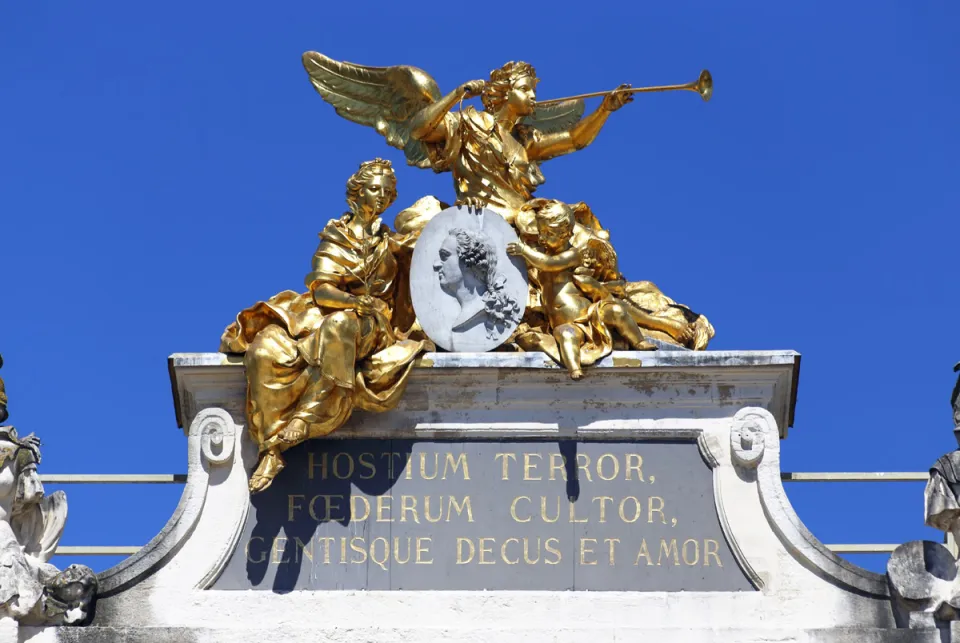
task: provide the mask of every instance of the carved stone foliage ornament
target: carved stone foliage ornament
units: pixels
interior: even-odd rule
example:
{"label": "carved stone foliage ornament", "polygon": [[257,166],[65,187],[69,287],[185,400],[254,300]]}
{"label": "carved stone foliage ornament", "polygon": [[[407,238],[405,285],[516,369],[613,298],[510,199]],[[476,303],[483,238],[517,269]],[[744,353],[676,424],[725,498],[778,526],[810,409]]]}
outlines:
{"label": "carved stone foliage ornament", "polygon": [[429,338],[445,350],[463,352],[484,352],[497,347],[508,339],[520,323],[526,305],[528,286],[526,267],[521,259],[506,255],[507,244],[517,241],[517,235],[501,216],[491,210],[457,207],[447,209],[434,217],[425,227],[416,243],[410,268],[411,298],[420,325]]}

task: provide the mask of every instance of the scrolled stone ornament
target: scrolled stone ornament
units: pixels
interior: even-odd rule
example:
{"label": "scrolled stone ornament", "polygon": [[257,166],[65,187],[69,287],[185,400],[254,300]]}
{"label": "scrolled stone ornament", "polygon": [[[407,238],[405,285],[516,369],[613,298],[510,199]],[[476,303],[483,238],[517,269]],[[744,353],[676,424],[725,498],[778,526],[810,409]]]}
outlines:
{"label": "scrolled stone ornament", "polygon": [[735,422],[730,434],[731,444],[731,450],[734,462],[738,465],[745,468],[756,468],[762,460],[765,448],[764,430],[758,421],[751,417],[739,422]]}
{"label": "scrolled stone ornament", "polygon": [[232,458],[234,450],[236,426],[229,414],[221,408],[209,408],[200,411],[194,421],[200,423],[201,441],[201,451],[205,459],[212,464],[219,465],[228,463]]}

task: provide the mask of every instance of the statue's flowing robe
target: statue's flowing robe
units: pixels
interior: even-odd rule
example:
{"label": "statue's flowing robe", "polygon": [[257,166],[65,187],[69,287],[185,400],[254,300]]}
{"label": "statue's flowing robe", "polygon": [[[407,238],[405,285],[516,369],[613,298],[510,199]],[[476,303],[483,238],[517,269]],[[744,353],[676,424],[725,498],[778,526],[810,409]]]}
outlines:
{"label": "statue's flowing robe", "polygon": [[501,214],[509,223],[513,223],[515,214],[545,180],[537,163],[529,159],[523,146],[514,141],[506,142],[501,135],[492,114],[469,106],[458,112],[445,114],[445,127],[448,135],[442,144],[428,143],[427,148],[433,169],[438,172],[449,170],[453,174],[455,191],[458,199],[474,198]]}
{"label": "statue's flowing robe", "polygon": [[[247,412],[250,434],[263,451],[275,443],[275,437],[292,419],[300,419],[308,426],[308,438],[326,435],[343,425],[355,409],[380,412],[394,408],[404,390],[415,359],[421,352],[434,348],[428,340],[410,339],[404,330],[393,327],[393,311],[410,309],[405,288],[397,289],[398,263],[390,248],[397,245],[386,226],[378,223],[376,235],[364,238],[355,236],[344,219],[330,221],[320,235],[321,241],[313,259],[312,270],[305,279],[308,292],[284,291],[241,312],[221,337],[220,352],[243,353],[247,376]],[[353,295],[368,295],[384,302],[375,315],[358,315],[356,311],[321,307],[314,301],[313,290],[324,283]],[[356,334],[356,342],[345,341],[344,336]]]}

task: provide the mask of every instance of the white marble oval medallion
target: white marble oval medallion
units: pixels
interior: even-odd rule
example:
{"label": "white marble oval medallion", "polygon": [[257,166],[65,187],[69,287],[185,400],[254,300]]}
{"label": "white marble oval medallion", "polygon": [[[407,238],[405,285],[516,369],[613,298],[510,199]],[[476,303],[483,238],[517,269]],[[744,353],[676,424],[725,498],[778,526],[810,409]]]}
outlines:
{"label": "white marble oval medallion", "polygon": [[443,349],[453,352],[484,352],[494,349],[506,341],[520,323],[526,306],[528,287],[526,266],[522,258],[507,256],[506,245],[518,240],[515,230],[498,214],[488,209],[476,210],[455,206],[439,213],[427,223],[415,245],[410,272],[410,283],[412,303],[420,324],[427,336]]}

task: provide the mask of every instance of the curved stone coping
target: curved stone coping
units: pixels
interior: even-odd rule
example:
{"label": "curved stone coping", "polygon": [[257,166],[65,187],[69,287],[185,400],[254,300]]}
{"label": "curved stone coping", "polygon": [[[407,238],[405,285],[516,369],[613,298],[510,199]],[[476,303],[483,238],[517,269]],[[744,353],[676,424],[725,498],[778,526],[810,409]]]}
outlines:
{"label": "curved stone coping", "polygon": [[206,479],[201,481],[197,475],[189,475],[178,505],[173,514],[158,534],[134,554],[112,567],[98,574],[100,596],[111,596],[130,587],[145,577],[170,554],[174,552],[176,545],[180,542],[173,536],[177,532],[190,527],[188,517],[195,521],[197,516],[193,511],[198,505],[202,506],[206,491]]}
{"label": "curved stone coping", "polygon": [[874,598],[889,598],[889,589],[885,575],[872,572],[842,558],[833,552],[806,527],[794,509],[783,486],[780,465],[779,443],[773,448],[768,448],[768,455],[760,462],[757,472],[757,480],[761,503],[768,522],[789,552],[803,565],[819,576],[843,588]]}
{"label": "curved stone coping", "polygon": [[[188,470],[186,483],[177,508],[160,532],[136,553],[98,575],[100,596],[110,596],[129,588],[145,579],[176,554],[182,544],[192,532],[203,510],[210,482],[206,462],[221,464],[232,459],[235,437],[237,428],[229,414],[220,409],[204,409],[191,424],[188,436]],[[214,443],[222,448],[218,454],[213,453]]]}

